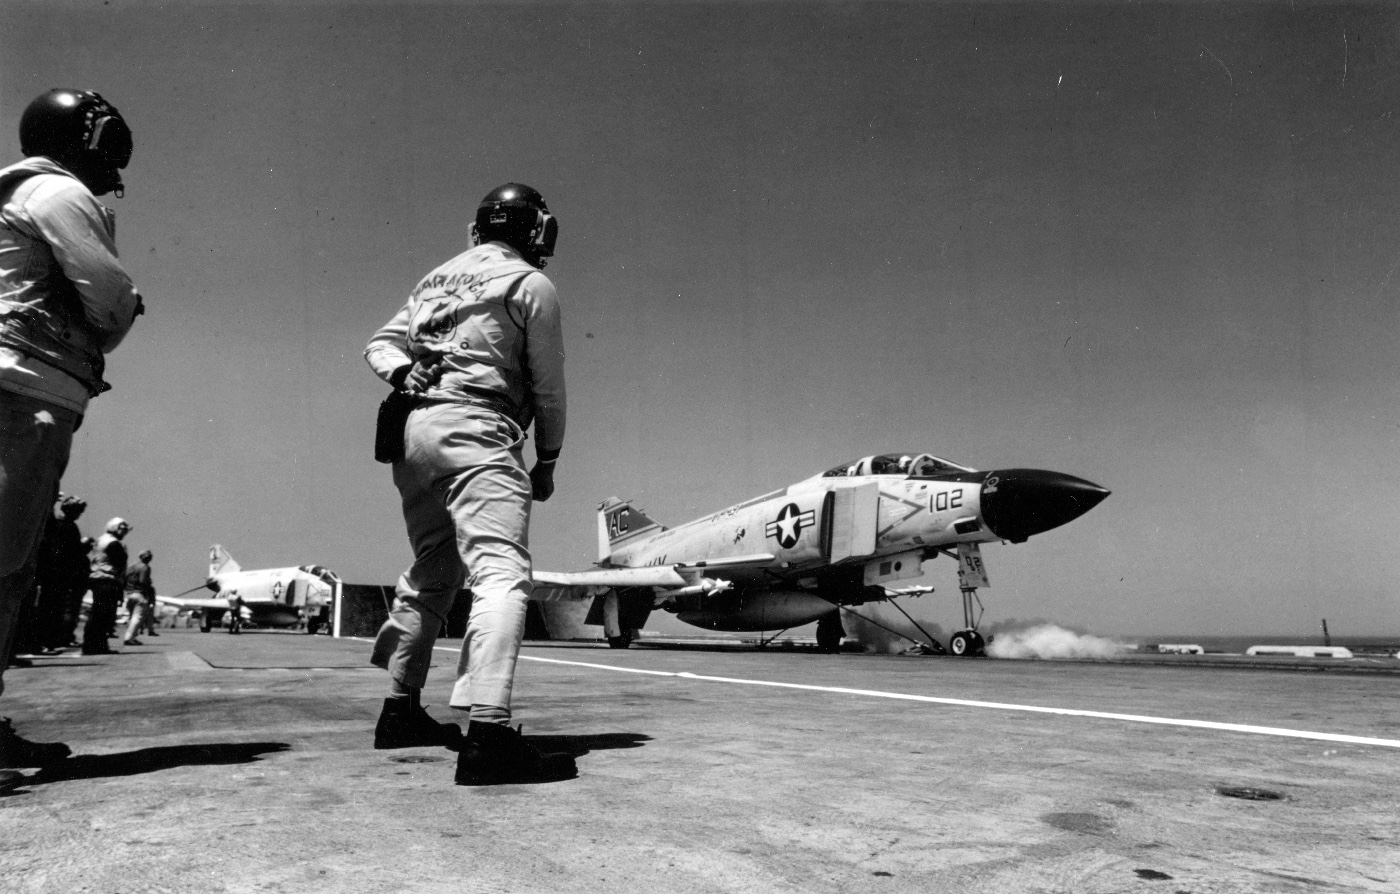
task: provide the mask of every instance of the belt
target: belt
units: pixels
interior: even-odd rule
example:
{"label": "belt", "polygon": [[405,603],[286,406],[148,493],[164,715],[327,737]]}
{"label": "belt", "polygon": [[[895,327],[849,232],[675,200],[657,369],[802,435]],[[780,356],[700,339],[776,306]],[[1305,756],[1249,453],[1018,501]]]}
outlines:
{"label": "belt", "polygon": [[469,405],[491,410],[519,424],[516,409],[509,401],[503,398],[473,393],[458,393],[442,400],[443,402]]}

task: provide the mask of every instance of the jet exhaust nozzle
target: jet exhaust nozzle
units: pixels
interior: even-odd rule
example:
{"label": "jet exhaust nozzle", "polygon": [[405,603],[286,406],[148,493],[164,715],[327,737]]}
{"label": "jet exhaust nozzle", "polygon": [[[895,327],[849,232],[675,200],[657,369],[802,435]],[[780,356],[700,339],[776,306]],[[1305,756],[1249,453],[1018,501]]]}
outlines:
{"label": "jet exhaust nozzle", "polygon": [[989,473],[983,484],[981,492],[981,507],[984,524],[997,536],[1014,543],[1023,542],[1032,536],[1065,524],[1083,515],[1110,495],[1111,491],[1089,481],[1058,472],[1032,469],[1006,469]]}

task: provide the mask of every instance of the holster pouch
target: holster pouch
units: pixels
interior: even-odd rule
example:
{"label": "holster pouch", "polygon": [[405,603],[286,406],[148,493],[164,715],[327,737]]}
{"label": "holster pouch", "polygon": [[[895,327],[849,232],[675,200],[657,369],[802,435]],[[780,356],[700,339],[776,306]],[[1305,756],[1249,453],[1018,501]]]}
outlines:
{"label": "holster pouch", "polygon": [[378,409],[376,427],[374,457],[378,463],[394,463],[404,460],[404,438],[406,425],[409,414],[419,403],[418,397],[406,391],[394,390],[382,401]]}

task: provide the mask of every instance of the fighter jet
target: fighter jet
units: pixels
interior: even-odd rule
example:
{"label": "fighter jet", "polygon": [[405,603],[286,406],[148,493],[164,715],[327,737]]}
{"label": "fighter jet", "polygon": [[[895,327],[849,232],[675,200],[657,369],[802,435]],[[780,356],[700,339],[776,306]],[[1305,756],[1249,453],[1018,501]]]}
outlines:
{"label": "fighter jet", "polygon": [[[305,622],[307,632],[314,634],[328,622],[331,605],[341,581],[334,573],[318,565],[244,570],[220,544],[213,544],[210,549],[209,573],[205,583],[175,597],[158,596],[156,601],[185,609],[196,609],[201,611],[200,631],[207,632],[220,624],[232,605],[241,603],[239,621],[262,627],[295,627]],[[217,597],[188,599],[180,597],[204,587],[216,593]],[[236,631],[237,625],[229,624],[230,632]]]}
{"label": "fighter jet", "polygon": [[654,609],[670,612],[682,621],[711,631],[778,631],[816,621],[818,645],[829,650],[840,645],[840,612],[865,604],[931,592],[928,586],[889,586],[923,576],[923,563],[943,554],[958,559],[965,628],[952,635],[947,651],[960,656],[982,654],[986,641],[977,629],[977,589],[988,585],[979,544],[1000,541],[1019,543],[1078,518],[1106,498],[1111,491],[1086,480],[1054,471],[1017,468],[981,471],[923,452],[870,455],[674,528],[663,527],[630,503],[612,497],[598,507],[598,568],[570,573],[535,572],[536,600],[594,599],[585,623],[603,625],[610,647],[627,648]]}

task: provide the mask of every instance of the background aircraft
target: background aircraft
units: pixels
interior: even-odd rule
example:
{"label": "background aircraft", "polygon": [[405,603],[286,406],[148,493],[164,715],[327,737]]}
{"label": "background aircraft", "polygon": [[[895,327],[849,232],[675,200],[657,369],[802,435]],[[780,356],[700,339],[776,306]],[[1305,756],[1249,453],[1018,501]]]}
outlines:
{"label": "background aircraft", "polygon": [[674,528],[665,528],[628,503],[613,497],[600,505],[598,519],[598,569],[571,573],[534,573],[537,600],[594,598],[585,623],[603,625],[610,646],[626,649],[654,608],[674,613],[681,621],[711,630],[740,631],[781,630],[816,621],[819,647],[837,649],[841,638],[840,611],[866,603],[931,592],[931,587],[891,587],[887,585],[923,576],[922,563],[943,554],[957,558],[966,629],[953,633],[948,649],[955,655],[981,654],[985,644],[973,608],[977,589],[988,584],[978,544],[997,541],[1021,542],[1077,518],[1106,498],[1110,491],[1088,481],[1058,472],[1020,468],[981,472],[922,452],[869,456]]}
{"label": "background aircraft", "polygon": [[295,627],[305,622],[307,632],[313,634],[327,624],[334,593],[339,581],[335,574],[320,566],[312,565],[266,569],[244,570],[220,544],[214,544],[210,549],[209,575],[202,587],[214,591],[217,597],[187,599],[182,597],[201,588],[193,588],[175,597],[158,596],[157,601],[180,608],[201,610],[201,631],[207,632],[222,621],[235,597],[242,600],[241,620],[262,627]]}

